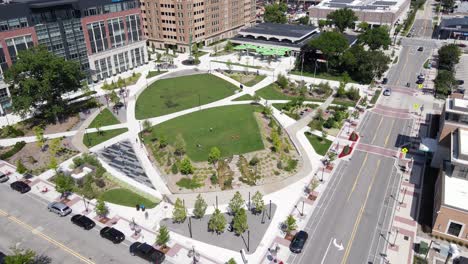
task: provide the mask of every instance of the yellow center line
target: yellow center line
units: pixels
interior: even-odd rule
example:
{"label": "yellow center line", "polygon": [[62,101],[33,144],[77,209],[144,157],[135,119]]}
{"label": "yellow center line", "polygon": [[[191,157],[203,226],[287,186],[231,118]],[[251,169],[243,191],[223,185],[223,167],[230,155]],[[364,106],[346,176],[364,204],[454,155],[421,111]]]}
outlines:
{"label": "yellow center line", "polygon": [[61,249],[77,258],[85,263],[92,264],[94,264],[94,262],[81,255],[77,252],[71,249],[59,242],[46,235],[33,227],[23,222],[17,218],[13,216],[9,215],[4,211],[0,209],[0,216],[4,216],[11,221],[17,224],[25,229],[30,231],[34,234],[53,244]]}
{"label": "yellow center line", "polygon": [[387,146],[389,139],[390,136],[393,129],[395,123],[395,119],[393,119],[391,127],[385,141],[384,147],[388,147]]}
{"label": "yellow center line", "polygon": [[373,144],[375,140],[378,133],[378,132],[383,120],[383,119],[382,115],[381,118],[377,128],[374,130],[374,134],[375,133],[373,138],[371,142],[371,144]]}
{"label": "yellow center line", "polygon": [[365,208],[368,200],[369,195],[374,183],[375,178],[378,172],[381,162],[381,160],[378,160],[376,170],[372,178],[371,183],[368,188],[364,204],[362,205],[357,218],[356,219],[355,225],[354,225],[350,240],[346,248],[346,250],[343,258],[341,263],[344,264],[346,263],[349,256],[350,250],[354,240],[357,230],[363,214]]}
{"label": "yellow center line", "polygon": [[348,196],[347,201],[347,203],[350,199],[351,195],[353,192],[357,184],[358,180],[360,177],[362,170],[364,166],[367,161],[368,155],[368,153],[366,153],[363,163],[362,163],[357,175],[356,179],[352,187],[351,191]]}

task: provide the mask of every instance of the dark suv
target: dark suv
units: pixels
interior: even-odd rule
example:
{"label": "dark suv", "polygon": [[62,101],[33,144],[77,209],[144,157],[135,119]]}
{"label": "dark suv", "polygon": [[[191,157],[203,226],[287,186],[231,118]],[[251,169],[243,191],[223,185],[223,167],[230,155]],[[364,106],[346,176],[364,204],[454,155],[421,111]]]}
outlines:
{"label": "dark suv", "polygon": [[138,256],[152,263],[160,264],[161,262],[162,264],[165,259],[165,257],[164,253],[156,249],[152,246],[146,243],[134,242],[130,247],[130,251],[131,255],[136,256]]}
{"label": "dark suv", "polygon": [[30,191],[31,190],[30,186],[26,183],[22,181],[16,181],[12,183],[11,182],[10,186],[13,190],[17,191],[23,194]]}
{"label": "dark suv", "polygon": [[104,227],[100,232],[101,237],[105,238],[111,241],[116,244],[121,242],[125,240],[125,235],[120,231],[114,228],[108,227]]}
{"label": "dark suv", "polygon": [[78,214],[71,217],[71,222],[72,222],[78,226],[79,226],[85,229],[85,230],[89,230],[93,228],[96,225],[94,221],[87,217],[83,215]]}
{"label": "dark suv", "polygon": [[307,232],[303,231],[299,231],[294,237],[290,245],[290,250],[294,253],[301,253],[302,250],[307,239],[308,239],[308,235]]}

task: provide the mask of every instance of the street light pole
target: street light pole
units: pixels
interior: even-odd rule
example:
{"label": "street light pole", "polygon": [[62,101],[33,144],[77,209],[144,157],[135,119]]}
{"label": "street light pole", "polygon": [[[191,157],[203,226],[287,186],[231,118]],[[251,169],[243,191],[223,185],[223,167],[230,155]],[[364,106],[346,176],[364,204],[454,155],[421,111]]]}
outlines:
{"label": "street light pole", "polygon": [[325,167],[322,167],[322,172],[320,182],[323,182],[323,179]]}

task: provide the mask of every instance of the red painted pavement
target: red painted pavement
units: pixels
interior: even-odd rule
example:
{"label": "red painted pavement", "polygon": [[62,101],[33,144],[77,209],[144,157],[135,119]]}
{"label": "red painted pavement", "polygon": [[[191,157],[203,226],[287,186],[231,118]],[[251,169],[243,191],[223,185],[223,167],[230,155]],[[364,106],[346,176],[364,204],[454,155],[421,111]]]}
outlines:
{"label": "red painted pavement", "polygon": [[416,221],[415,221],[411,219],[398,216],[395,216],[394,219],[395,221],[406,224],[406,225],[415,226],[416,226]]}
{"label": "red painted pavement", "polygon": [[398,153],[397,151],[380,147],[366,144],[364,143],[358,143],[356,147],[356,150],[364,151],[367,152],[381,155],[389,157],[395,157]]}

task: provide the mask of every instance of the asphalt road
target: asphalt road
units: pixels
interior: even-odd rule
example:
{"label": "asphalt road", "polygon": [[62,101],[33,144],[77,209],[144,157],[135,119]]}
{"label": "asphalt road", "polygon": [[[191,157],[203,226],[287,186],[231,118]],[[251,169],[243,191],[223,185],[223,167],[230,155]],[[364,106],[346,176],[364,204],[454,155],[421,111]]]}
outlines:
{"label": "asphalt road", "polygon": [[8,184],[0,184],[0,224],[1,228],[0,243],[0,250],[8,255],[12,253],[10,248],[16,246],[33,250],[40,254],[48,256],[52,258],[52,263],[65,263],[69,264],[82,263],[147,263],[136,257],[130,256],[128,249],[129,241],[125,241],[121,244],[115,245],[111,242],[100,237],[99,233],[100,227],[96,227],[92,230],[86,231],[74,225],[70,221],[70,215],[66,217],[60,217],[55,214],[49,212],[46,208],[47,203],[39,198],[31,194],[26,194],[22,195],[11,190]]}
{"label": "asphalt road", "polygon": [[432,20],[433,12],[435,9],[434,2],[430,0],[427,0],[425,4],[424,5],[424,10],[418,12],[412,28],[412,33],[413,31],[414,36],[422,38],[432,38],[433,28]]}
{"label": "asphalt road", "polygon": [[[389,229],[394,207],[399,197],[399,189],[401,177],[396,165],[396,158],[355,150],[350,161],[341,162],[336,169],[313,214],[305,229],[309,234],[309,238],[302,253],[290,257],[288,263],[320,263],[340,264],[349,263],[381,263],[389,242]],[[408,140],[413,120],[390,117],[367,111],[365,119],[358,128],[362,143],[387,149],[396,150]],[[403,88],[407,82],[414,84],[423,64],[430,55],[432,47],[436,46],[435,42],[410,39],[404,40],[399,62],[390,71],[388,75],[389,81],[388,85]],[[381,98],[380,103],[386,106],[403,109],[410,109],[417,98],[401,93],[394,93],[389,97]],[[423,52],[416,51],[419,45],[426,47]]]}

